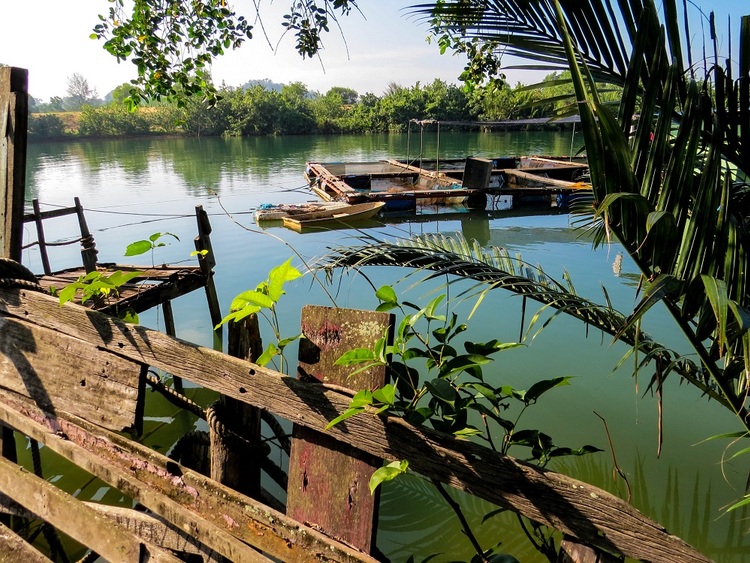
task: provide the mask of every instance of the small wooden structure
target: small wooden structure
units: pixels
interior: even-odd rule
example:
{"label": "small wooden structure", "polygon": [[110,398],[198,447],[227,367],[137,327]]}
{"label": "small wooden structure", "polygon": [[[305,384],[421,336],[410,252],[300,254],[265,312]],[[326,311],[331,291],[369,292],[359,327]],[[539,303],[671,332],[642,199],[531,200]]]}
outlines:
{"label": "small wooden structure", "polygon": [[[42,211],[38,199],[32,200],[32,212],[24,214],[23,221],[35,225],[36,239],[27,243],[23,248],[38,247],[43,270],[37,281],[46,289],[60,289],[95,271],[107,276],[119,270],[126,273],[139,272],[137,276],[118,288],[117,294],[104,299],[87,301],[88,306],[109,314],[117,315],[127,310],[139,313],[157,306],[163,306],[166,323],[172,334],[174,325],[171,304],[171,300],[201,288],[205,288],[211,319],[214,325],[220,322],[221,314],[213,278],[215,259],[210,241],[211,226],[207,215],[201,206],[196,206],[197,234],[195,241],[198,266],[173,266],[165,265],[141,266],[112,263],[99,263],[94,238],[88,227],[80,200],[76,196],[73,206]],[[80,236],[66,241],[52,243],[46,240],[44,225],[46,221],[75,214],[79,226]],[[80,243],[82,266],[53,271],[50,260],[49,247]]]}
{"label": "small wooden structure", "polygon": [[351,203],[365,201],[382,201],[386,203],[386,210],[398,209],[397,204],[405,200],[442,204],[468,203],[469,207],[485,208],[487,195],[546,198],[569,194],[591,187],[579,179],[587,169],[586,163],[565,161],[541,157],[522,157],[486,159],[473,157],[459,160],[421,161],[419,167],[395,159],[374,163],[359,162],[351,163],[307,163],[305,175],[314,193],[325,200],[340,199]]}

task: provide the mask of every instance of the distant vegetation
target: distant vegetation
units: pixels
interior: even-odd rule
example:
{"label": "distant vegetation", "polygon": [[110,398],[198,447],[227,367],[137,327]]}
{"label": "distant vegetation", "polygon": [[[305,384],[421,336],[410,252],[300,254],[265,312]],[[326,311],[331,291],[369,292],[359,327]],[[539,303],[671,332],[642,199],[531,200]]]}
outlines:
{"label": "distant vegetation", "polygon": [[568,75],[553,73],[546,77],[541,87],[507,86],[469,91],[438,79],[429,84],[406,87],[391,83],[381,97],[371,93],[361,94],[349,88],[334,87],[324,94],[312,92],[301,82],[282,85],[266,80],[249,82],[238,88],[222,87],[217,105],[209,108],[199,100],[189,99],[183,107],[162,103],[149,104],[131,112],[125,109],[129,86],[124,84],[108,94],[105,100],[96,99],[83,78],[77,75],[70,78],[67,98],[52,98],[49,103],[32,102],[32,114],[29,127],[31,140],[92,137],[144,136],[149,135],[234,136],[402,132],[411,119],[437,120],[443,122],[468,122],[510,120],[539,117],[551,117],[565,110],[566,101],[540,102],[545,98],[561,99],[572,92]]}

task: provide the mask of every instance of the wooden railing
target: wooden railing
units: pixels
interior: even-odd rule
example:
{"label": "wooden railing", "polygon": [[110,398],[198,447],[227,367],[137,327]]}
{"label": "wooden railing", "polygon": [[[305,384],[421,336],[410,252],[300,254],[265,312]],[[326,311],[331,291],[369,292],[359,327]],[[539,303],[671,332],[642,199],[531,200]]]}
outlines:
{"label": "wooden railing", "polygon": [[[519,462],[478,445],[424,428],[413,427],[398,419],[359,415],[326,431],[325,426],[348,406],[350,397],[327,383],[301,381],[254,364],[71,304],[61,308],[53,297],[25,289],[4,288],[0,290],[0,388],[0,421],[46,446],[122,491],[178,530],[187,530],[200,544],[234,561],[244,561],[257,550],[284,560],[300,561],[322,555],[331,560],[370,560],[368,555],[327,538],[318,528],[305,527],[277,511],[221,485],[115,433],[123,428],[137,429],[142,408],[145,372],[152,366],[252,407],[262,408],[305,429],[328,436],[348,452],[350,447],[382,460],[408,459],[415,472],[475,495],[557,529],[580,542],[603,551],[651,561],[705,561],[709,560],[617,497],[585,483]],[[77,531],[64,528],[73,520],[46,506],[28,505],[28,498],[15,495],[20,488],[0,486],[0,491],[75,538]],[[81,504],[81,513],[91,514],[92,507],[69,498],[67,515]],[[97,538],[81,538],[105,557]],[[16,478],[19,471],[6,462],[3,471]],[[341,537],[339,530],[324,530],[333,537]],[[325,499],[318,499],[319,510],[326,511]],[[151,549],[151,543],[140,537],[142,543]]]}

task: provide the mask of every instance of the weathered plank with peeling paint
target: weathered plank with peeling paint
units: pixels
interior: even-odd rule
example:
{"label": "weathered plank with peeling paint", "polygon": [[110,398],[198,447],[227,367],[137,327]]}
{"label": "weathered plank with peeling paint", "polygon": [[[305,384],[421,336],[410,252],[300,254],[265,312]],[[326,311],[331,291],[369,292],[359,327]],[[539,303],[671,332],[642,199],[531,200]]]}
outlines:
{"label": "weathered plank with peeling paint", "polygon": [[[84,502],[84,505],[113,521],[147,542],[162,548],[182,554],[192,554],[201,555],[205,563],[222,563],[224,560],[222,556],[199,542],[189,534],[172,525],[167,521],[152,513],[125,507],[105,505],[94,502]],[[9,515],[31,520],[36,519],[42,519],[39,515],[32,512],[0,491],[0,514]],[[0,531],[0,546],[5,539]],[[49,561],[45,556],[44,561]]]}
{"label": "weathered plank with peeling paint", "polygon": [[[347,420],[330,431],[331,436],[377,457],[390,460],[408,459],[413,470],[499,505],[510,508],[533,520],[553,527],[594,547],[633,558],[671,563],[676,560],[709,561],[706,557],[622,500],[598,488],[556,473],[529,466],[476,444],[455,439],[426,428],[414,428],[401,420],[364,416]],[[307,384],[253,364],[229,357],[212,350],[189,344],[145,328],[127,325],[116,319],[74,306],[62,313],[54,299],[37,293],[0,288],[0,312],[23,318],[33,318],[34,322],[92,342],[119,355],[154,366],[292,421],[320,431],[348,406],[350,398],[318,384]]]}
{"label": "weathered plank with peeling paint", "polygon": [[133,429],[138,431],[141,408],[139,401],[139,389],[142,365],[97,349],[96,345],[26,322],[0,317],[0,386],[17,392],[29,397],[48,411],[54,413],[60,410],[74,414],[113,430]]}
{"label": "weathered plank with peeling paint", "polygon": [[[327,533],[369,553],[375,544],[379,490],[370,495],[369,481],[374,471],[382,465],[382,460],[333,439],[330,435],[295,424],[293,430],[289,467],[289,484],[287,494],[287,514],[299,521],[314,523]],[[348,378],[351,368],[334,363],[345,352],[358,348],[373,349],[378,338],[391,335],[394,317],[386,313],[305,305],[302,311],[302,332],[305,338],[300,342],[298,372],[300,379],[345,386],[354,390],[380,388],[388,381],[385,366],[373,368]]]}
{"label": "weathered plank with peeling paint", "polygon": [[145,559],[156,562],[176,563],[180,560],[164,549],[142,541],[125,529],[111,522],[73,497],[11,462],[0,458],[0,488],[11,498],[76,540],[92,549],[110,561],[141,561]]}
{"label": "weathered plank with peeling paint", "polygon": [[52,563],[52,561],[34,548],[4,524],[0,523],[0,543],[3,547],[2,560],[5,563]]}
{"label": "weathered plank with peeling paint", "polygon": [[265,561],[269,560],[246,544],[283,561],[316,563],[322,560],[347,563],[376,561],[367,555],[333,541],[316,531],[300,524],[263,504],[217,483],[209,478],[182,466],[153,450],[66,413],[53,418],[23,397],[0,389],[0,420],[35,440],[121,491],[202,543],[232,561]]}

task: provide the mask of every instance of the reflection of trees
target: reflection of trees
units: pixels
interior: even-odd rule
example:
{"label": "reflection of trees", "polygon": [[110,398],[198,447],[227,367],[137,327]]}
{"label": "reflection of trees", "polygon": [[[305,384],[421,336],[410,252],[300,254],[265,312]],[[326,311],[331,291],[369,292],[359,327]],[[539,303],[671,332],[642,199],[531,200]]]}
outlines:
{"label": "reflection of trees", "polygon": [[[696,471],[691,479],[686,469],[669,465],[666,469],[649,467],[643,458],[635,456],[632,468],[622,467],[628,476],[632,492],[632,504],[642,512],[660,523],[671,533],[683,539],[718,562],[741,561],[744,553],[750,552],[750,538],[747,534],[747,522],[750,510],[747,506],[722,515],[724,503],[736,500],[734,491],[725,492],[730,487],[717,472]],[[627,497],[627,490],[621,479],[614,480],[611,460],[601,455],[576,458],[569,457],[556,463],[553,469],[602,488],[623,498]],[[715,483],[716,477],[721,482]]]}
{"label": "reflection of trees", "polygon": [[151,140],[97,140],[71,143],[65,145],[68,154],[79,158],[82,163],[86,165],[89,172],[94,173],[115,167],[122,169],[125,174],[144,178],[148,171],[151,153],[150,148]]}
{"label": "reflection of trees", "polygon": [[[279,175],[292,173],[303,183],[302,172],[307,161],[369,161],[392,158],[414,157],[419,149],[419,140],[415,135],[395,134],[374,134],[370,135],[310,136],[268,136],[233,138],[182,138],[107,140],[61,143],[34,143],[29,146],[28,198],[37,197],[38,162],[43,166],[67,163],[74,159],[80,162],[85,176],[82,181],[93,190],[104,189],[106,185],[95,180],[98,175],[104,173],[122,175],[117,181],[147,187],[169,180],[169,173],[173,173],[184,183],[188,194],[204,196],[207,190],[219,192],[228,185],[251,182],[256,186],[276,186]],[[569,147],[569,134],[537,133],[469,133],[440,134],[440,158],[457,158],[472,154],[490,157],[541,151],[543,146]],[[429,131],[425,136],[425,156],[435,158],[437,134]]]}

